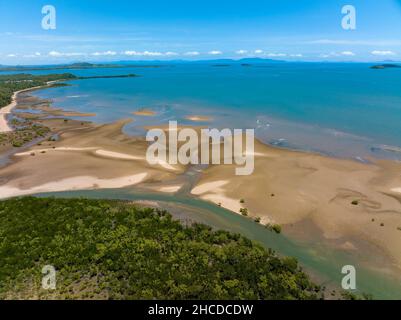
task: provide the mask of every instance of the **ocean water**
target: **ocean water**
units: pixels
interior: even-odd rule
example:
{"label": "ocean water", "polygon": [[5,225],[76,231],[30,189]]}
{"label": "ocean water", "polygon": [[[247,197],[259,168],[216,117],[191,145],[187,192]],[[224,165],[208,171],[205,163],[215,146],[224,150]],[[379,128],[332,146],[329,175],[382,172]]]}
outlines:
{"label": "ocean water", "polygon": [[[96,79],[70,81],[71,86],[41,90],[34,93],[39,97],[53,100],[55,106],[70,110],[95,113],[94,121],[105,123],[124,118],[135,119],[123,129],[129,134],[145,134],[143,127],[149,124],[164,124],[171,120],[177,120],[179,124],[192,124],[184,117],[188,115],[206,115],[212,117],[214,121],[198,124],[221,128],[255,128],[257,136],[264,142],[279,146],[318,152],[335,156],[356,158],[363,161],[371,157],[387,158],[401,160],[401,69],[373,70],[368,63],[285,63],[257,64],[249,66],[235,64],[216,66],[209,63],[198,64],[178,63],[154,68],[134,68],[75,70],[58,70],[57,73],[70,72],[80,76],[125,74],[134,73],[140,76],[133,78]],[[147,108],[157,111],[157,117],[134,116],[132,112],[142,108]]]}

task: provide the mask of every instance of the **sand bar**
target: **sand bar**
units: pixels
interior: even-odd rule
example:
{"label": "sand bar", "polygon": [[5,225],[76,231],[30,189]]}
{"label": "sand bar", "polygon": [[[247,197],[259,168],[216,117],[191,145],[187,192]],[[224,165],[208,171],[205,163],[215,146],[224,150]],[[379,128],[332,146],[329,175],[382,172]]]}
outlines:
{"label": "sand bar", "polygon": [[212,121],[212,118],[208,116],[193,115],[189,115],[184,118],[187,120],[189,120],[195,122],[205,122]]}
{"label": "sand bar", "polygon": [[139,116],[155,116],[156,114],[156,112],[152,110],[148,109],[140,109],[140,110],[132,112],[132,114]]}

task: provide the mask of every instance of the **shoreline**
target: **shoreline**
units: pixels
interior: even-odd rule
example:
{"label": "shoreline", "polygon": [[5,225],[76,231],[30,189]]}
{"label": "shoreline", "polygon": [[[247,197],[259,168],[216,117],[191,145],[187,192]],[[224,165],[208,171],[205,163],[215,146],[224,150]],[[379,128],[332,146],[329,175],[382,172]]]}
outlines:
{"label": "shoreline", "polygon": [[59,80],[56,81],[49,81],[45,84],[47,85],[33,87],[13,92],[13,94],[11,98],[12,100],[10,104],[4,107],[0,108],[0,133],[4,133],[13,131],[13,128],[9,125],[9,121],[7,120],[7,116],[11,114],[12,114],[13,109],[17,106],[17,99],[19,94],[24,92],[28,92],[48,87],[55,83],[59,82]]}
{"label": "shoreline", "polygon": [[[271,146],[257,140],[255,144],[255,174],[248,177],[235,177],[233,166],[228,165],[212,166],[201,171],[198,180],[190,187],[189,195],[225,208],[238,215],[241,208],[246,207],[250,218],[260,218],[262,224],[275,223],[283,226],[283,232],[301,240],[309,241],[319,239],[328,246],[357,254],[377,268],[384,265],[386,269],[401,269],[401,255],[397,250],[401,246],[400,231],[396,228],[401,226],[401,192],[401,178],[397,174],[401,169],[401,164],[391,161],[378,160],[370,164],[360,163],[354,160],[333,158],[303,151],[297,151]],[[46,119],[39,122],[52,128],[61,139],[54,141],[45,141],[25,151],[13,155],[11,163],[0,169],[0,195],[16,196],[36,193],[87,189],[128,188],[137,185],[145,189],[173,195],[180,192],[188,178],[184,176],[189,167],[183,166],[172,167],[162,163],[149,167],[144,156],[148,145],[143,137],[130,137],[121,132],[128,119],[103,125],[87,122],[83,125],[80,121],[57,119]],[[310,221],[312,227],[305,225],[303,221]],[[352,201],[358,201],[358,205],[353,205]]]}

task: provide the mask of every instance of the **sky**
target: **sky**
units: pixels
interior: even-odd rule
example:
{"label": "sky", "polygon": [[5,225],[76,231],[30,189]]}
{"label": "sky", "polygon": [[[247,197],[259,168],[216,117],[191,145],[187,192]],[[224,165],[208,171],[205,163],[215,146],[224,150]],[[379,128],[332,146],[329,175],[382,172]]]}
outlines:
{"label": "sky", "polygon": [[[401,61],[401,0],[230,0],[146,0],[67,0],[0,0],[0,64],[14,65],[19,64],[47,64],[83,61],[100,62],[127,60],[171,60],[184,59],[189,60],[258,57],[294,61],[379,61],[388,60]],[[344,29],[342,23],[344,16],[341,9],[347,4],[355,7],[356,29]],[[42,20],[46,15],[41,12],[44,5],[51,5],[56,9],[55,29],[43,29]]]}

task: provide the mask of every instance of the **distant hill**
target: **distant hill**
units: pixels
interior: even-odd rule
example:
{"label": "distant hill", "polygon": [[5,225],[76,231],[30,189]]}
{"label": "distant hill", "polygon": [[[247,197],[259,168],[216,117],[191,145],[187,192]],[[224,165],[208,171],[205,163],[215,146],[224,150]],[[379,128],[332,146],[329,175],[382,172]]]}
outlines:
{"label": "distant hill", "polygon": [[287,61],[282,60],[278,60],[258,58],[245,58],[240,60],[228,59],[198,60],[171,60],[165,61],[161,60],[145,61],[118,61],[111,63],[100,63],[78,62],[70,64],[50,65],[22,65],[10,66],[0,65],[0,72],[31,71],[67,70],[97,69],[98,68],[155,68],[169,66],[177,64],[207,64],[215,66],[225,66],[235,64],[249,65],[258,64],[282,63]]}
{"label": "distant hill", "polygon": [[237,59],[239,60],[231,59],[224,59],[202,60],[197,60],[193,61],[187,60],[180,60],[170,61],[168,62],[173,63],[200,64],[223,65],[238,64],[256,64],[277,63],[282,63],[287,61],[281,60],[268,59],[260,58],[244,58],[242,59]]}
{"label": "distant hill", "polygon": [[32,66],[0,66],[0,72],[21,71],[29,71],[54,70],[77,69],[84,69],[107,68],[124,68],[128,66],[113,64],[95,64],[84,62],[79,63],[68,64],[58,65],[54,65]]}
{"label": "distant hill", "polygon": [[376,65],[369,67],[372,69],[380,69],[397,68],[401,68],[401,65],[396,64],[392,64],[386,63],[387,64]]}

